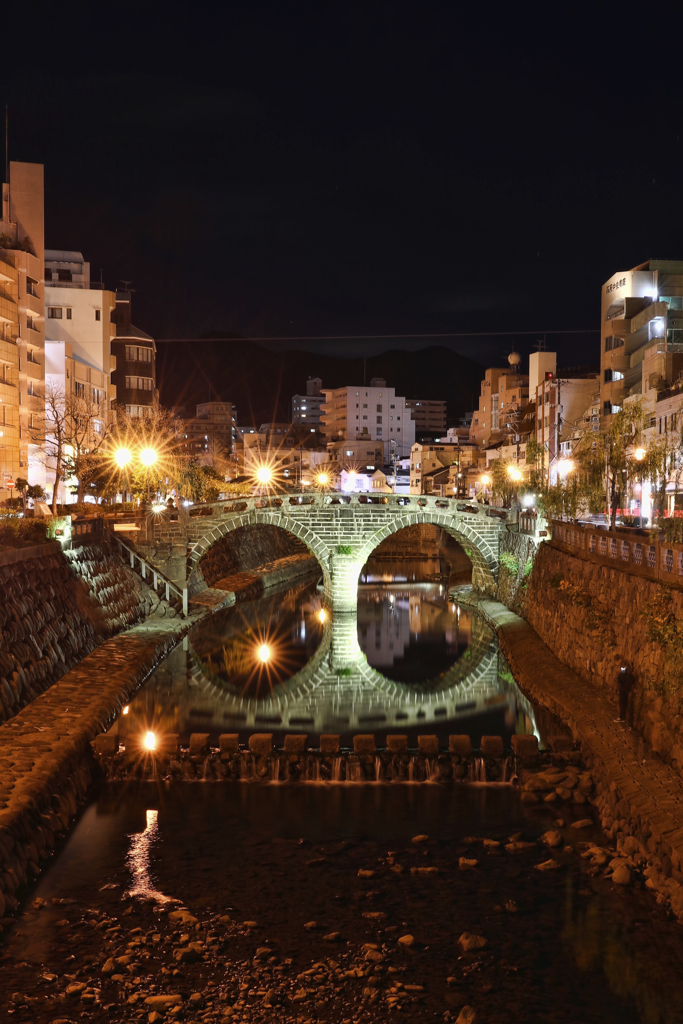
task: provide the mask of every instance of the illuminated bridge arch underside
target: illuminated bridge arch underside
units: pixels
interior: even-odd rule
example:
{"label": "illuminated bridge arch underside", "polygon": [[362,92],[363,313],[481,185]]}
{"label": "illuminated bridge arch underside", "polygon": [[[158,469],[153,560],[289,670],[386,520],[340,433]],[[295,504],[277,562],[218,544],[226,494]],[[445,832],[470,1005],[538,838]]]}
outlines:
{"label": "illuminated bridge arch underside", "polygon": [[463,719],[510,703],[513,698],[509,687],[499,678],[497,646],[490,633],[476,638],[468,648],[469,656],[461,658],[431,686],[414,686],[392,681],[370,666],[358,648],[351,656],[343,659],[334,651],[335,639],[330,631],[309,663],[290,680],[275,688],[269,697],[259,700],[243,696],[207,672],[201,662],[190,652],[193,682],[192,717],[203,725],[221,728],[231,719],[240,719],[240,727],[266,731],[277,729],[307,730],[312,735],[321,732],[371,731],[378,729],[401,732],[413,727],[434,728],[442,722]]}
{"label": "illuminated bridge arch underside", "polygon": [[384,503],[360,504],[357,499],[338,504],[322,498],[299,503],[298,497],[289,497],[263,508],[253,498],[241,503],[239,512],[231,510],[236,506],[212,505],[210,516],[189,519],[188,537],[192,545],[188,566],[193,573],[202,556],[217,540],[236,529],[261,524],[277,526],[299,537],[318,560],[323,573],[326,597],[333,608],[350,611],[356,608],[358,579],[361,570],[370,555],[385,538],[409,526],[424,523],[440,526],[464,547],[473,565],[473,582],[477,589],[491,591],[497,579],[499,536],[504,524],[500,519],[489,517],[483,505],[470,512],[454,499],[440,499],[429,496],[400,499],[392,495]]}

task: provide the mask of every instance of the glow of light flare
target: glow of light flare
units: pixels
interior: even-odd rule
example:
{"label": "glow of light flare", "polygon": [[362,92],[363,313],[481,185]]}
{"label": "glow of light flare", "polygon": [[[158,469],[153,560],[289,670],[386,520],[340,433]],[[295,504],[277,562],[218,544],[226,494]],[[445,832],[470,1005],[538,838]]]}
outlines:
{"label": "glow of light flare", "polygon": [[324,486],[328,484],[329,478],[328,474],[322,472],[317,475],[316,480],[320,486]]}
{"label": "glow of light flare", "polygon": [[646,449],[640,447],[635,450],[634,455],[635,459],[640,462],[645,458],[646,454]]}
{"label": "glow of light flare", "polygon": [[271,482],[273,476],[272,471],[269,467],[265,466],[260,466],[256,472],[256,478],[259,484],[267,484]]}
{"label": "glow of light flare", "polygon": [[318,619],[321,624],[325,622],[327,618],[327,613],[325,609],[324,608],[319,610],[318,615]]}
{"label": "glow of light flare", "polygon": [[259,647],[258,652],[258,656],[261,662],[265,664],[270,660],[271,656],[271,651],[269,646],[264,643]]}
{"label": "glow of light flare", "polygon": [[122,711],[123,716],[128,714],[130,709],[129,706],[125,706]]}
{"label": "glow of light flare", "polygon": [[147,750],[152,751],[156,750],[156,736],[152,731],[148,731],[145,736],[144,741],[144,745]]}
{"label": "glow of light flare", "polygon": [[483,475],[481,480],[482,486],[486,486],[490,485],[491,481],[491,477],[487,475]]}
{"label": "glow of light flare", "polygon": [[515,481],[518,481],[522,479],[522,475],[518,468],[512,466],[508,466],[507,472],[510,478]]}
{"label": "glow of light flare", "polygon": [[160,514],[166,510],[166,505],[163,503],[154,503],[152,506],[152,511],[156,514]]}
{"label": "glow of light flare", "polygon": [[130,450],[126,448],[120,448],[115,450],[113,458],[116,464],[119,468],[123,468],[132,461],[132,454]]}
{"label": "glow of light flare", "polygon": [[140,461],[144,467],[151,467],[157,462],[158,454],[155,449],[147,447],[140,452]]}

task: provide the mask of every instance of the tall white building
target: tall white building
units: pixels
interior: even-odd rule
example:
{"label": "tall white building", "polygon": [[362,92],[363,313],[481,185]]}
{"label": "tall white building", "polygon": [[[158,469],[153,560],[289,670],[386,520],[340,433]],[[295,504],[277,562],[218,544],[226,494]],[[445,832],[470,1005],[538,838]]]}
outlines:
{"label": "tall white building", "polygon": [[322,389],[326,399],[322,409],[322,424],[328,443],[340,440],[372,440],[385,442],[385,450],[392,449],[388,454],[401,458],[409,456],[415,437],[415,427],[404,397],[396,396],[395,389],[387,386],[384,380],[373,378],[369,386],[347,386],[335,389]]}
{"label": "tall white building", "polygon": [[321,409],[325,399],[322,390],[322,380],[318,377],[313,378],[309,377],[306,386],[306,395],[294,395],[292,399],[292,423],[310,427],[312,432],[320,428],[321,421]]}

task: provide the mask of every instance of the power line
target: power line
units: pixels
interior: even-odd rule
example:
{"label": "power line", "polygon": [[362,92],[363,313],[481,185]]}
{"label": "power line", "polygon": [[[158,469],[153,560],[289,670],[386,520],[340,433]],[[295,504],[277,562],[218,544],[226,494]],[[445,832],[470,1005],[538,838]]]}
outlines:
{"label": "power line", "polygon": [[408,334],[340,335],[325,336],[321,335],[305,336],[224,337],[156,338],[157,343],[176,343],[218,341],[242,342],[247,341],[259,342],[276,341],[315,341],[338,340],[393,340],[416,339],[526,336],[541,334],[551,334],[555,335],[600,333],[600,329],[580,329],[574,330],[511,331],[499,332],[473,332],[427,333]]}

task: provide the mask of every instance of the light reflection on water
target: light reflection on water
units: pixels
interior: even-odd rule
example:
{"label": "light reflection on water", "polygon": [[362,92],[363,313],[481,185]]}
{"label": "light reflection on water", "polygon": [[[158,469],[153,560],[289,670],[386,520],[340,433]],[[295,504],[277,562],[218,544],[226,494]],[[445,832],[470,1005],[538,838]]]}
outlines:
{"label": "light reflection on water", "polygon": [[127,892],[127,896],[136,896],[142,898],[153,898],[159,903],[178,902],[171,897],[168,897],[157,889],[151,875],[150,866],[150,857],[152,846],[159,840],[158,815],[158,809],[146,809],[146,826],[144,831],[130,835],[130,847],[126,860],[126,864],[131,876],[131,884]]}
{"label": "light reflection on water", "polygon": [[[252,732],[274,732],[277,745],[285,733],[304,732],[315,747],[319,733],[339,733],[343,747],[351,745],[354,733],[375,732],[381,747],[386,733],[408,734],[410,746],[417,746],[417,732],[437,734],[443,747],[452,733],[468,733],[477,747],[481,736],[537,731],[534,710],[517,688],[498,649],[494,634],[478,616],[449,602],[445,585],[428,578],[438,573],[440,562],[423,563],[423,580],[360,584],[357,615],[322,614],[323,600],[316,576],[216,614],[200,624],[185,643],[166,658],[131,702],[129,714],[115,723],[113,730],[123,736],[150,728],[158,735],[174,732],[186,745],[192,732],[208,732],[215,746],[221,733],[238,732],[243,743]],[[404,563],[384,564],[382,575],[407,575]],[[265,643],[269,658],[258,656]],[[417,562],[408,574],[419,576]]]}

